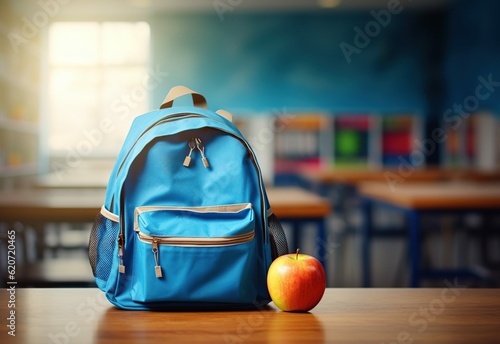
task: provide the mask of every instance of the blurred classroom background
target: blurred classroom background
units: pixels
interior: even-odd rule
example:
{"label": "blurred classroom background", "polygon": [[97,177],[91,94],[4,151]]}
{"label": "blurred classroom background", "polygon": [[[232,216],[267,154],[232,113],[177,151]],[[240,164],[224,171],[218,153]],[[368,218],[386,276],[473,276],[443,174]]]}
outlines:
{"label": "blurred classroom background", "polygon": [[[300,244],[302,252],[322,256],[328,271],[328,286],[336,287],[442,286],[448,280],[471,286],[500,287],[500,20],[500,2],[492,0],[295,0],[263,1],[59,0],[5,0],[0,3],[0,190],[1,279],[7,278],[8,230],[16,229],[17,275],[20,285],[31,286],[92,286],[86,250],[93,218],[75,208],[100,208],[98,201],[133,117],[157,108],[172,85],[185,85],[205,95],[210,109],[229,109],[257,153],[267,183],[274,188],[299,188],[331,205],[331,210],[316,215],[318,222],[309,223],[293,216],[283,222],[291,248]],[[67,205],[59,217],[56,208],[61,203]],[[324,224],[325,236],[318,234]]]}

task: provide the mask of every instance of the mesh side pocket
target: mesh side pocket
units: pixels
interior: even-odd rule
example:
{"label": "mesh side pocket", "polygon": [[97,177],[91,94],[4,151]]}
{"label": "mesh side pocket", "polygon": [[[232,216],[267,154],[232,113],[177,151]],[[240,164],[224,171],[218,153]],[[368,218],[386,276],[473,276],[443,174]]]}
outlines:
{"label": "mesh side pocket", "polygon": [[90,234],[89,243],[89,260],[94,277],[96,277],[98,286],[100,287],[105,284],[109,277],[113,259],[113,254],[116,243],[119,230],[119,223],[111,220],[99,213],[96,218]]}
{"label": "mesh side pocket", "polygon": [[280,222],[278,218],[275,214],[269,215],[268,221],[270,240],[272,255],[273,260],[282,255],[289,253],[287,240],[284,231]]}

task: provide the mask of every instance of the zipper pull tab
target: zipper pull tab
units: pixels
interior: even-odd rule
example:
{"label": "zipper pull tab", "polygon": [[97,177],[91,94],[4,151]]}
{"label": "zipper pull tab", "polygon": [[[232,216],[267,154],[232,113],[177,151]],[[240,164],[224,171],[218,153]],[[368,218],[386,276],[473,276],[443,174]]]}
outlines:
{"label": "zipper pull tab", "polygon": [[125,272],[125,267],[123,264],[124,249],[123,248],[123,237],[121,234],[118,239],[118,244],[119,246],[118,251],[119,261],[119,265],[118,269],[120,274],[124,274]]}
{"label": "zipper pull tab", "polygon": [[156,265],[155,266],[155,274],[157,278],[161,278],[162,276],[162,271],[158,261],[158,251],[159,253],[158,246],[158,238],[153,238],[152,247],[152,251],[154,255]]}
{"label": "zipper pull tab", "polygon": [[204,147],[200,138],[196,138],[195,140],[196,142],[196,146],[200,152],[202,157],[202,161],[205,168],[209,168],[209,166],[210,166],[207,158],[206,158],[204,153],[205,147]]}
{"label": "zipper pull tab", "polygon": [[196,146],[194,139],[191,139],[188,144],[188,145],[190,149],[189,153],[185,158],[182,166],[189,167],[190,164],[192,159],[191,156],[192,153]]}

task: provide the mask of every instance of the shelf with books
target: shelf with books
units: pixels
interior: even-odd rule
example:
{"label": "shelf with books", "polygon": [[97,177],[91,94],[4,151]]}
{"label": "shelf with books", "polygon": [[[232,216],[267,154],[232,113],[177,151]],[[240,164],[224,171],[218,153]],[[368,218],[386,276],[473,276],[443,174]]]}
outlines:
{"label": "shelf with books", "polygon": [[4,129],[0,129],[0,166],[4,168],[8,168],[11,170],[18,166],[32,165],[36,163],[37,159],[37,150],[32,148],[38,145],[38,136],[31,133],[26,133]]}
{"label": "shelf with books", "polygon": [[478,112],[472,113],[469,117],[460,119],[462,120],[443,124],[446,132],[446,139],[442,153],[444,166],[450,168],[471,168],[483,170],[498,170],[500,167],[500,143],[498,139],[498,134],[500,131],[500,122],[496,116],[490,112]]}
{"label": "shelf with books", "polygon": [[369,113],[365,114],[349,113],[343,113],[334,115],[333,126],[333,138],[334,154],[332,162],[335,168],[357,168],[361,169],[394,166],[408,162],[412,163],[411,152],[417,148],[416,144],[422,136],[422,120],[418,115],[402,113]]}
{"label": "shelf with books", "polygon": [[18,49],[14,49],[8,37],[8,33],[16,29],[18,14],[13,11],[8,2],[0,4],[0,20],[1,24],[0,31],[6,34],[0,36],[0,178],[4,177],[8,178],[37,173],[39,140],[40,84],[40,53],[41,42],[38,36],[30,39],[28,43]]}
{"label": "shelf with books", "polygon": [[470,117],[463,120],[459,125],[455,126],[451,123],[446,123],[445,128],[447,140],[445,142],[445,146],[444,163],[446,167],[458,168],[461,167],[471,167],[473,164],[473,160],[475,153],[475,121],[474,117]]}
{"label": "shelf with books", "polygon": [[0,113],[0,129],[8,130],[10,131],[22,133],[28,133],[38,135],[39,131],[38,123],[26,120],[20,120],[10,119]]}
{"label": "shelf with books", "polygon": [[277,132],[275,138],[275,171],[278,175],[283,174],[297,173],[306,169],[309,171],[323,168],[346,169],[369,169],[396,165],[409,162],[413,164],[410,153],[417,148],[417,143],[422,136],[422,119],[417,115],[405,113],[393,113],[389,114],[373,113],[351,113],[343,112],[330,115],[303,114],[281,119],[286,124],[281,132]]}
{"label": "shelf with books", "polygon": [[4,166],[0,165],[0,176],[5,177],[3,178],[12,177],[16,177],[20,176],[33,175],[37,173],[37,167],[36,163],[30,163],[28,164],[23,164],[8,166]]}
{"label": "shelf with books", "polygon": [[275,165],[274,169],[276,174],[288,174],[295,173],[304,169],[310,169],[321,168],[328,164],[329,156],[331,156],[330,149],[326,144],[331,136],[331,131],[330,118],[324,114],[314,113],[301,113],[293,115],[283,116],[276,120],[281,122],[274,127],[281,129],[275,132],[274,146],[275,154]]}

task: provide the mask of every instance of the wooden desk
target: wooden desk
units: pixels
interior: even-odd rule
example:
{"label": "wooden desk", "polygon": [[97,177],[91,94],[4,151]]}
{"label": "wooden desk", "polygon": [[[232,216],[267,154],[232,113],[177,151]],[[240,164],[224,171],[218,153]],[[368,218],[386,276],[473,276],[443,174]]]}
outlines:
{"label": "wooden desk", "polygon": [[[303,178],[314,183],[319,183],[323,185],[335,184],[339,183],[352,185],[356,185],[357,183],[371,181],[386,181],[387,175],[390,174],[398,175],[399,173],[397,169],[323,169],[325,170],[309,171],[304,171],[302,174]],[[412,181],[430,181],[441,180],[449,178],[453,171],[434,168],[426,168],[424,169],[417,169],[406,177]]]}
{"label": "wooden desk", "polygon": [[[338,217],[343,225],[336,232],[336,236],[335,241],[346,243],[349,236],[359,232],[359,224],[352,220],[358,218],[358,212],[360,208],[360,198],[357,188],[360,183],[369,181],[378,182],[386,182],[387,179],[394,179],[399,173],[398,169],[391,168],[383,169],[328,168],[317,170],[305,170],[299,175],[308,188],[319,194],[329,198],[332,202],[332,206],[336,209],[335,216]],[[423,182],[443,180],[449,178],[454,171],[435,168],[422,168],[416,170],[410,174],[405,174],[405,180]],[[334,261],[335,269],[338,273],[336,279],[341,281],[344,271],[348,265],[346,262],[347,253],[345,250],[346,245],[342,244],[337,248],[336,257]]]}
{"label": "wooden desk", "polygon": [[[340,216],[346,226],[345,232],[357,232],[357,226],[350,223],[348,213],[354,209],[353,204],[357,205],[359,201],[358,184],[368,182],[383,182],[387,183],[391,181],[398,180],[397,186],[403,183],[399,181],[404,179],[404,183],[413,182],[429,182],[462,179],[466,176],[470,177],[474,174],[469,170],[459,170],[436,168],[424,168],[416,169],[411,173],[405,173],[402,178],[400,172],[396,168],[374,169],[338,169],[328,168],[319,170],[304,170],[301,175],[302,178],[309,188],[320,194],[327,196],[331,199],[334,207],[339,210],[336,214]],[[488,180],[485,173],[478,172],[474,172],[475,179],[483,176],[482,180]],[[500,181],[500,173],[495,174],[491,173],[488,178],[494,178],[495,175]]]}
{"label": "wooden desk", "polygon": [[331,210],[330,202],[324,198],[304,189],[293,187],[268,187],[266,189],[269,200],[274,211],[280,218],[294,219],[323,218],[329,214]]}
{"label": "wooden desk", "polygon": [[300,238],[304,224],[311,223],[316,224],[316,232],[315,245],[317,252],[309,253],[316,257],[324,266],[326,272],[328,272],[327,263],[329,254],[329,246],[326,225],[326,218],[329,214],[331,210],[331,206],[328,200],[313,193],[300,188],[292,187],[280,187],[272,188],[266,188],[270,203],[275,213],[282,222],[288,222],[292,227],[292,236],[287,238],[292,251],[300,247],[301,242]]}
{"label": "wooden desk", "polygon": [[397,186],[393,193],[387,183],[363,183],[359,184],[358,189],[361,195],[374,198],[398,206],[416,209],[443,209],[500,208],[500,183],[482,183],[460,182],[410,183],[405,183]]}
{"label": "wooden desk", "polygon": [[[111,306],[98,289],[16,289],[16,338],[7,336],[8,328],[3,326],[0,335],[0,342],[29,344],[50,343],[106,344],[147,343],[374,343],[460,343],[497,343],[500,336],[500,289],[456,289],[451,281],[450,287],[431,289],[327,289],[321,303],[309,313],[291,313],[281,312],[272,304],[262,310],[221,312],[164,312],[122,311]],[[4,325],[9,314],[7,306],[9,298],[8,291],[3,288],[0,292],[0,311]]]}
{"label": "wooden desk", "polygon": [[389,205],[405,213],[408,220],[408,244],[410,257],[410,286],[415,287],[419,285],[420,278],[426,275],[449,275],[456,276],[460,274],[467,274],[467,271],[422,271],[420,265],[421,239],[421,230],[420,226],[422,214],[433,212],[462,212],[472,210],[484,213],[497,213],[500,208],[500,183],[483,182],[478,183],[454,181],[456,182],[423,182],[415,183],[407,182],[400,184],[392,191],[388,184],[384,182],[360,183],[357,190],[364,199],[363,258],[363,285],[370,286],[370,240],[373,232],[372,225],[371,211],[373,203]]}
{"label": "wooden desk", "polygon": [[59,189],[35,189],[4,191],[0,191],[0,221],[10,222],[17,221],[30,224],[34,222],[93,222],[95,217],[98,213],[104,201],[105,195],[105,189],[76,189],[63,188]]}
{"label": "wooden desk", "polygon": [[[348,235],[359,232],[359,225],[351,220],[359,215],[356,211],[363,208],[363,201],[358,188],[361,183],[376,182],[383,186],[378,195],[394,196],[393,188],[410,183],[423,183],[453,181],[500,182],[500,171],[485,172],[472,169],[460,169],[429,167],[420,168],[410,172],[406,168],[399,171],[397,167],[379,169],[329,168],[317,170],[303,170],[300,175],[306,187],[330,199],[333,206],[336,210],[335,214],[343,223],[342,231],[338,231],[336,241],[344,241]],[[338,248],[338,256],[335,261],[337,265],[335,271],[341,271],[344,267],[344,260],[345,252],[343,252],[344,244]],[[388,231],[372,231],[370,236],[394,234],[399,235],[397,231],[392,230]],[[365,286],[369,285],[367,276],[368,270],[364,269],[363,282]],[[395,187],[389,189],[388,185],[391,181]],[[430,207],[433,199],[427,198]],[[364,239],[364,245],[368,245]],[[363,252],[368,249],[364,247]],[[418,190],[419,186],[414,188]]]}
{"label": "wooden desk", "polygon": [[362,182],[378,182],[385,181],[389,178],[394,179],[396,175],[402,178],[407,182],[428,181],[470,180],[491,182],[494,181],[500,181],[500,171],[485,172],[471,169],[451,169],[430,167],[417,169],[415,171],[402,174],[396,168],[376,169],[329,169],[304,171],[301,175],[303,178],[312,183],[325,185],[338,184],[343,184],[356,185]]}

